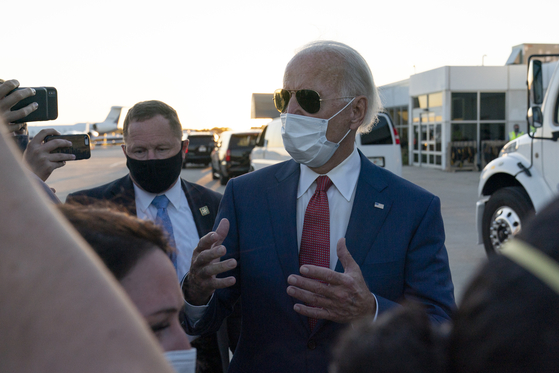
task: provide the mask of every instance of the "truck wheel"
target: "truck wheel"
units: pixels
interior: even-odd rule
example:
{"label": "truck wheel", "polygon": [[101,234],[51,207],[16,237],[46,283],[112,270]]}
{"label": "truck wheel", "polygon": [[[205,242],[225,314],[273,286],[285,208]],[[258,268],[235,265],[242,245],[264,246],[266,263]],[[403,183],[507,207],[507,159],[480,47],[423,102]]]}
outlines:
{"label": "truck wheel", "polygon": [[494,193],[486,204],[483,216],[482,224],[483,240],[486,252],[488,256],[499,253],[503,244],[520,232],[522,226],[526,221],[526,219],[534,214],[534,207],[528,195],[522,187],[507,187],[499,190]]}

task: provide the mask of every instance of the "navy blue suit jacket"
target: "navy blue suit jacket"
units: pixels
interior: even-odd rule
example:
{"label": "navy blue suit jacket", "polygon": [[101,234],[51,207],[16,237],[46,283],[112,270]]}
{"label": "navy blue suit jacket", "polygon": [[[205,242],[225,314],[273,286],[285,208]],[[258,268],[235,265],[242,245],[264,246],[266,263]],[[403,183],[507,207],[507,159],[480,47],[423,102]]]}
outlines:
{"label": "navy blue suit jacket", "polygon": [[[298,301],[287,294],[287,277],[292,274],[299,274],[299,265],[296,220],[296,196],[301,166],[291,160],[230,180],[226,188],[216,222],[223,218],[230,220],[230,230],[223,244],[227,247],[226,259],[232,257],[238,261],[238,268],[223,275],[234,275],[238,281],[233,287],[216,291],[204,316],[193,329],[198,331],[216,329],[241,294],[242,314],[242,328],[240,341],[230,366],[230,372],[326,372],[330,357],[330,351],[338,333],[344,325],[322,319],[311,333],[307,318],[295,312],[292,307]],[[380,314],[405,299],[413,299],[424,304],[431,318],[439,322],[449,319],[451,311],[455,307],[452,282],[449,267],[439,199],[423,189],[373,164],[360,153],[361,165],[354,202],[346,235],[346,243],[349,251],[360,267],[369,289],[377,297]],[[336,271],[342,272],[343,268],[338,261]],[[375,202],[382,204],[384,208],[375,208]]]}

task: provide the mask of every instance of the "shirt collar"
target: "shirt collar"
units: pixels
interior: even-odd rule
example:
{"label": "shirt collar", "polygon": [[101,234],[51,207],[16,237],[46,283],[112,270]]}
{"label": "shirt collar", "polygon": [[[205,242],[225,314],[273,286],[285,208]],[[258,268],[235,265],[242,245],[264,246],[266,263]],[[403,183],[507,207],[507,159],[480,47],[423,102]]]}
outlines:
{"label": "shirt collar", "polygon": [[175,184],[168,190],[163,193],[156,194],[154,193],[150,193],[140,188],[134,183],[135,198],[137,206],[141,211],[145,213],[149,207],[154,198],[158,195],[166,195],[172,205],[178,210],[181,206],[182,200],[181,196],[182,190],[182,185],[180,177]]}
{"label": "shirt collar", "polygon": [[[355,146],[354,149],[350,156],[332,170],[326,174],[332,181],[334,185],[346,200],[349,202],[356,185],[360,171],[360,166],[361,160]],[[321,175],[314,172],[307,165],[301,165],[300,170],[300,176],[297,195],[299,199],[310,187],[317,177]]]}

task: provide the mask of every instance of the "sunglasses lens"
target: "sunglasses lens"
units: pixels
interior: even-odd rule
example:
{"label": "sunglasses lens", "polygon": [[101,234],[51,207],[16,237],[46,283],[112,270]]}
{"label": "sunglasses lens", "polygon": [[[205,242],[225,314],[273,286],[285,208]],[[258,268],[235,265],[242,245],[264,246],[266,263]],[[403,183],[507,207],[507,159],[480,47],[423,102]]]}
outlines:
{"label": "sunglasses lens", "polygon": [[320,108],[320,99],[319,95],[316,91],[304,89],[296,92],[296,97],[298,102],[302,109],[310,114],[314,114],[318,112]]}
{"label": "sunglasses lens", "polygon": [[274,98],[274,103],[276,108],[280,113],[285,111],[288,105],[290,97],[290,95],[289,91],[281,89],[279,89],[274,92],[273,100]]}

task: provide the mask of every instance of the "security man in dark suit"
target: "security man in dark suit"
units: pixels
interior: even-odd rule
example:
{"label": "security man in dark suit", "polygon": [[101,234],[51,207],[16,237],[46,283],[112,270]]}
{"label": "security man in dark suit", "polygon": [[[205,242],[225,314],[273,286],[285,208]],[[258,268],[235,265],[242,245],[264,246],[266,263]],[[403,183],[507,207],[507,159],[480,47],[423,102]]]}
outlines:
{"label": "security man in dark suit", "polygon": [[[127,161],[129,174],[110,183],[92,189],[75,192],[69,195],[66,202],[87,204],[102,200],[108,200],[123,207],[140,218],[152,220],[161,225],[166,230],[170,243],[178,249],[171,258],[177,271],[178,278],[182,279],[189,269],[193,251],[201,237],[211,231],[222,195],[205,187],[183,180],[180,176],[183,161],[189,140],[182,141],[182,126],[175,110],[165,103],[153,100],[136,103],[128,112],[123,125],[124,144],[122,148]],[[222,372],[222,365],[215,333],[193,338],[191,344],[198,349],[198,372]]]}

